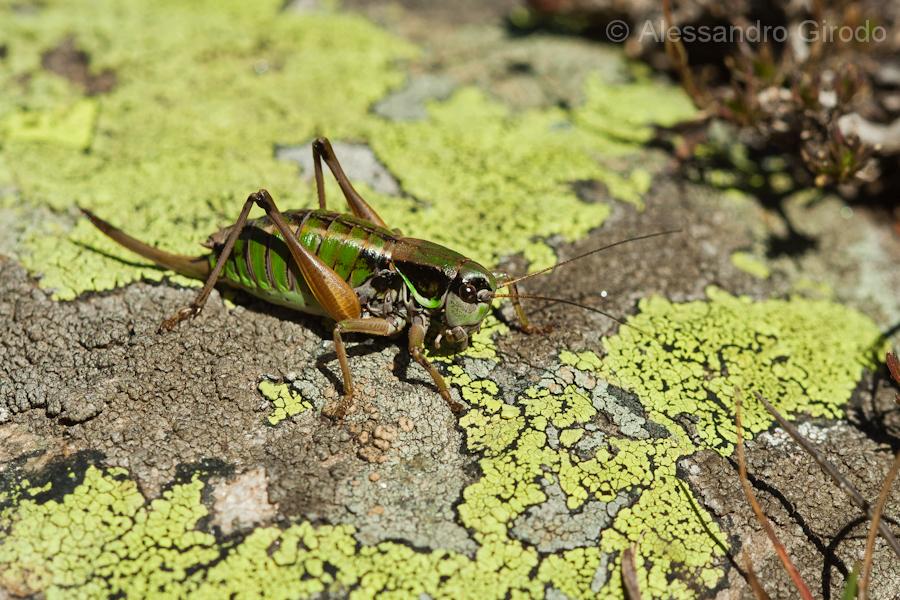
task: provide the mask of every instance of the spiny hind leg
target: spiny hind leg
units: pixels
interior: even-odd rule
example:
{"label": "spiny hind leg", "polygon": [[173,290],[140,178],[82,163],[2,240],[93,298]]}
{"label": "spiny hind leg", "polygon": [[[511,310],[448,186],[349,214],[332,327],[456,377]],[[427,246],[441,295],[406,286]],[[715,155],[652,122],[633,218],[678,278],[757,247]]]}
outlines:
{"label": "spiny hind leg", "polygon": [[343,419],[351,405],[354,392],[353,382],[345,347],[342,337],[342,333],[361,333],[366,335],[387,337],[397,333],[398,327],[392,322],[386,319],[376,318],[356,318],[341,321],[336,324],[333,333],[335,349],[342,373],[344,390],[342,398],[335,403],[327,405],[323,408],[323,413],[336,419]]}
{"label": "spiny hind leg", "polygon": [[312,251],[302,245],[277,207],[270,194],[266,190],[262,189],[254,195],[255,202],[263,209],[278,231],[282,235],[290,253],[304,280],[319,305],[329,317],[338,322],[350,319],[358,319],[361,314],[361,307],[356,293],[349,284]]}
{"label": "spiny hind leg", "polygon": [[409,332],[409,350],[411,355],[431,376],[437,388],[439,393],[448,405],[452,412],[456,414],[462,412],[464,407],[459,403],[452,399],[449,388],[440,372],[434,366],[424,355],[424,341],[427,328],[421,317],[416,316],[413,320]]}
{"label": "spiny hind leg", "polygon": [[325,414],[341,419],[345,416],[352,400],[354,389],[345,348],[341,333],[363,333],[368,335],[389,336],[396,332],[397,328],[394,323],[385,319],[369,318],[362,318],[359,300],[354,291],[345,280],[338,275],[316,255],[301,244],[266,190],[260,190],[257,194],[255,200],[265,211],[278,230],[282,234],[294,261],[298,267],[303,278],[318,303],[336,323],[333,334],[336,352],[342,372],[344,387],[344,395],[336,406],[329,406],[324,409]]}
{"label": "spiny hind leg", "polygon": [[177,324],[186,319],[195,317],[200,314],[213,288],[217,282],[238,238],[246,223],[250,211],[257,199],[257,193],[252,193],[246,200],[238,218],[231,230],[223,248],[216,260],[216,264],[208,276],[202,289],[190,305],[181,309],[174,315],[164,320],[158,328],[158,332],[171,331]]}
{"label": "spiny hind leg", "polygon": [[346,199],[351,212],[356,216],[382,227],[388,227],[377,213],[359,194],[353,187],[343,170],[328,139],[324,137],[318,137],[312,144],[316,185],[320,209],[326,209],[326,205],[323,174],[321,163],[323,159],[336,179]]}

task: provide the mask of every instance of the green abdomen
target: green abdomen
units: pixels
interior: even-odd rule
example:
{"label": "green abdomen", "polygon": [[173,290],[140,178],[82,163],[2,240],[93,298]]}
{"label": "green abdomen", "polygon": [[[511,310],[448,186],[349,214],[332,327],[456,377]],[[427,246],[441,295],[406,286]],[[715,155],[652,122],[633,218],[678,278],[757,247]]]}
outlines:
{"label": "green abdomen", "polygon": [[[247,223],[225,265],[222,278],[230,284],[266,301],[311,314],[325,314],[313,297],[292,258],[282,236],[266,216]],[[282,213],[302,245],[316,255],[354,288],[363,284],[379,270],[386,267],[390,259],[390,247],[395,238],[392,232],[352,216],[317,210],[299,210]],[[209,258],[212,266],[217,262],[218,251]]]}

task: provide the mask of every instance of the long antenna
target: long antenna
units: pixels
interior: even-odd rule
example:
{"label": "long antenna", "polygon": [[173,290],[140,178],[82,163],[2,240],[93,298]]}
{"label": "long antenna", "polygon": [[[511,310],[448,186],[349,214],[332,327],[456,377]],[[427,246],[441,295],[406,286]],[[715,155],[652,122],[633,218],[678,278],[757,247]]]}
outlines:
{"label": "long antenna", "polygon": [[[666,230],[633,237],[618,241],[589,251],[533,273],[509,280],[498,283],[498,287],[506,287],[532,277],[546,273],[565,265],[579,260],[591,255],[629,242],[641,240],[665,235],[682,232],[682,229],[678,229]],[[561,300],[556,299],[557,301],[566,302]]]}
{"label": "long antenna", "polygon": [[620,324],[634,329],[645,335],[649,335],[648,333],[635,326],[628,323],[598,308],[586,305],[570,300],[559,298],[529,294],[494,294],[492,298],[507,298],[530,299],[562,303],[600,314]]}

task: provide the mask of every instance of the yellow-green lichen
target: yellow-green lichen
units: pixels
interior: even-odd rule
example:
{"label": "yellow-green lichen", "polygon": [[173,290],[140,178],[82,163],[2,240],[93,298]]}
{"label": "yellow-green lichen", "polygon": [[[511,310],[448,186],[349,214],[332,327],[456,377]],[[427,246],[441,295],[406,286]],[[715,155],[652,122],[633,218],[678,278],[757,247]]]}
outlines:
{"label": "yellow-green lichen", "polygon": [[70,106],[60,106],[53,109],[42,110],[22,110],[9,114],[4,123],[0,123],[0,131],[7,140],[15,141],[52,143],[83,150],[90,146],[97,116],[97,101],[85,99],[77,101]]}
{"label": "yellow-green lichen", "polygon": [[771,417],[753,397],[759,391],[786,414],[807,413],[815,417],[841,417],[842,408],[859,380],[862,369],[874,366],[873,358],[883,345],[879,331],[871,319],[833,302],[803,299],[754,301],[710,287],[708,302],[673,303],[657,296],[640,301],[640,311],[619,334],[604,341],[607,354],[598,371],[637,394],[654,419],[687,414],[698,419],[697,430],[702,442],[728,455],[736,438],[733,411],[733,388],[740,387],[747,393],[744,426],[750,433],[764,430],[771,422]]}
{"label": "yellow-green lichen", "polygon": [[[668,573],[678,572],[687,580],[700,579],[708,586],[714,585],[707,573],[722,574],[714,564],[721,552],[710,542],[705,528],[719,532],[709,516],[691,506],[680,493],[675,477],[675,461],[695,449],[681,428],[667,419],[663,421],[673,435],[665,439],[649,440],[613,439],[597,448],[593,456],[585,460],[568,446],[584,436],[584,427],[596,413],[588,390],[576,384],[560,385],[559,380],[528,388],[511,406],[495,398],[491,381],[473,381],[459,369],[451,369],[451,378],[473,408],[459,421],[466,431],[469,448],[485,453],[479,463],[484,477],[466,489],[458,509],[462,523],[474,530],[478,542],[508,540],[510,522],[547,498],[537,479],[555,476],[566,495],[570,511],[580,509],[588,500],[611,501],[624,491],[643,489],[630,511],[619,512],[612,527],[603,531],[598,545],[544,558],[539,564],[539,580],[554,586],[572,597],[616,597],[621,595],[617,564],[621,550],[642,539],[641,555],[647,558],[646,568],[641,570],[642,581],[654,596],[689,597],[694,593],[683,584],[669,582]],[[548,426],[567,427],[560,436],[561,448],[550,448],[545,430]],[[592,590],[592,583],[605,560],[609,562],[605,585]],[[676,526],[669,523],[669,514],[678,518]],[[583,362],[585,370],[593,366]]]}
{"label": "yellow-green lichen", "polygon": [[[386,200],[376,204],[387,222],[402,223],[404,230],[446,245],[487,264],[494,264],[503,255],[521,250],[536,268],[552,264],[553,254],[545,244],[534,242],[558,234],[571,242],[601,224],[609,213],[609,206],[579,202],[569,183],[580,179],[620,178],[601,166],[596,158],[609,150],[609,140],[573,127],[566,113],[559,109],[514,113],[475,88],[463,89],[445,102],[430,104],[427,121],[406,123],[374,122],[369,137],[370,145],[401,182],[405,191],[428,203],[423,208]],[[634,187],[624,183],[622,187],[630,193]]]}
{"label": "yellow-green lichen", "polygon": [[737,268],[759,279],[767,279],[771,273],[769,266],[762,260],[753,254],[746,252],[734,252],[731,256],[731,263]]}
{"label": "yellow-green lichen", "polygon": [[32,497],[23,499],[18,503],[6,542],[0,545],[0,583],[4,587],[33,593],[41,591],[51,598],[62,597],[75,588],[86,597],[104,597],[117,590],[131,597],[143,597],[185,578],[188,570],[212,560],[218,555],[213,536],[195,529],[197,520],[207,513],[199,499],[203,483],[197,478],[187,484],[175,486],[148,504],[133,481],[117,470],[103,472],[92,466],[85,471],[82,483],[60,500],[38,502]]}
{"label": "yellow-green lichen", "polygon": [[[341,138],[359,132],[370,105],[404,80],[397,60],[414,55],[412,46],[351,15],[280,13],[281,1],[204,3],[88,1],[42,3],[33,10],[3,9],[0,31],[7,56],[0,71],[0,132],[3,156],[24,202],[63,211],[82,204],[151,242],[181,253],[198,254],[204,237],[234,219],[243,199],[252,191],[265,185],[286,208],[309,205],[311,193],[297,181],[295,166],[274,159],[274,144],[302,144],[318,132]],[[28,269],[43,274],[42,285],[56,290],[58,298],[70,298],[84,290],[105,289],[143,277],[159,279],[159,270],[131,266],[105,257],[103,252],[133,261],[135,257],[105,240],[82,219],[72,232],[36,230],[20,254]],[[115,69],[118,84],[108,93],[81,101],[82,89],[41,68],[41,54],[70,37],[92,57],[92,67]]]}
{"label": "yellow-green lichen", "polygon": [[627,143],[646,142],[652,138],[654,126],[670,126],[689,119],[697,112],[688,96],[680,89],[664,83],[653,82],[638,74],[636,83],[610,85],[597,77],[588,78],[586,89],[586,102],[576,110],[576,122],[581,126],[622,142],[623,151],[627,151]]}
{"label": "yellow-green lichen", "polygon": [[[25,581],[25,592],[143,595],[150,589],[169,596],[217,597],[234,592],[279,597],[345,592],[354,598],[428,596],[542,597],[548,585],[574,598],[621,597],[621,552],[636,544],[639,585],[648,597],[689,598],[715,587],[723,575],[723,532],[677,478],[677,461],[707,446],[728,453],[733,436],[730,391],[734,385],[766,394],[786,412],[836,416],[879,343],[876,327],[862,315],[833,303],[801,299],[753,301],[710,288],[708,301],[676,304],[656,297],[643,301],[632,325],[606,341],[608,355],[561,353],[559,365],[539,382],[506,399],[494,380],[473,378],[457,365],[448,366],[448,378],[471,408],[460,420],[468,452],[479,454],[480,478],[464,489],[456,514],[479,548],[470,556],[435,548],[417,550],[393,541],[360,547],[350,526],[299,523],[259,527],[240,540],[217,540],[198,527],[207,510],[201,502],[202,481],[196,477],[172,487],[159,499],[146,503],[122,471],[102,472],[92,466],[75,489],[39,503],[29,491],[6,491],[11,501],[2,512],[10,534],[0,549],[0,582]],[[615,504],[611,523],[593,540],[547,555],[512,533],[518,519],[549,500],[546,485],[559,486],[568,511],[606,510]],[[643,437],[597,434],[595,398],[603,384],[598,374],[636,393],[658,433]],[[770,425],[770,417],[748,401],[747,428],[754,432]],[[699,417],[696,440],[674,419],[685,412]],[[276,392],[273,383],[261,391]]]}
{"label": "yellow-green lichen", "polygon": [[[704,542],[705,528],[719,531],[707,516],[698,519],[681,498],[667,496],[664,490],[675,489],[675,460],[690,448],[684,435],[658,440],[614,440],[588,461],[566,448],[550,449],[543,428],[557,417],[552,406],[562,410],[558,418],[575,429],[586,425],[591,412],[577,407],[576,397],[590,392],[571,385],[562,402],[543,392],[545,384],[530,388],[518,400],[527,402],[531,416],[525,417],[519,407],[496,401],[497,386],[488,380],[470,380],[459,370],[453,376],[473,408],[462,420],[469,451],[482,453],[480,479],[465,490],[458,511],[461,524],[471,530],[479,548],[472,557],[435,548],[424,552],[393,542],[359,547],[352,527],[298,523],[284,527],[259,527],[242,540],[220,542],[197,527],[208,511],[201,502],[202,483],[197,477],[168,489],[160,499],[145,503],[133,483],[116,471],[105,473],[90,466],[82,483],[66,495],[39,503],[30,498],[19,501],[9,515],[9,537],[0,550],[0,581],[15,581],[28,575],[28,591],[44,591],[49,597],[78,592],[100,596],[122,594],[135,598],[152,590],[164,596],[220,597],[233,592],[279,598],[345,591],[353,598],[429,596],[436,597],[541,597],[549,584],[575,597],[620,596],[616,558],[625,547],[640,539],[645,562],[640,574],[646,589],[662,593],[656,584],[673,571],[695,580],[714,567],[719,548]],[[662,486],[662,492],[643,492],[629,511],[621,510],[610,530],[589,546],[543,557],[531,546],[510,536],[512,521],[547,499],[538,478],[556,475],[565,488],[576,490],[571,508],[581,506],[587,498],[610,499],[619,491]],[[680,598],[690,596],[692,591],[677,581],[667,590]],[[679,519],[672,529],[657,520],[671,514]],[[80,537],[79,523],[90,523],[90,536]],[[591,590],[599,572],[605,586]],[[54,524],[48,532],[44,523]]]}
{"label": "yellow-green lichen", "polygon": [[[603,222],[610,208],[579,201],[569,184],[579,179],[603,181],[612,197],[639,204],[652,179],[644,168],[605,168],[604,157],[634,153],[654,123],[668,123],[683,113],[676,89],[649,82],[644,75],[607,91],[598,78],[591,81],[586,105],[574,113],[552,108],[514,113],[474,88],[463,88],[447,101],[430,105],[427,120],[400,123],[384,120],[368,109],[405,79],[401,61],[416,55],[416,49],[358,17],[340,14],[279,12],[282,2],[197,4],[76,0],[43,2],[37,10],[7,10],[0,26],[7,54],[0,72],[0,85],[7,91],[0,99],[0,152],[25,205],[46,207],[75,217],[74,205],[82,205],[171,251],[195,255],[208,234],[233,221],[244,197],[258,187],[267,186],[283,207],[312,206],[311,186],[298,181],[294,165],[275,159],[274,146],[306,143],[316,134],[366,141],[404,187],[404,197],[384,197],[360,186],[391,224],[412,235],[441,242],[489,265],[504,255],[520,251],[537,269],[556,260],[545,240],[555,235],[572,241]],[[99,234],[82,218],[75,227],[33,228],[17,255],[62,300],[84,291],[108,289],[141,278],[160,279],[162,272],[109,258],[136,259]],[[91,56],[91,71],[114,70],[117,84],[105,93],[87,98],[83,88],[41,68],[41,54],[69,39]],[[628,101],[628,120],[622,121],[621,101]],[[332,207],[342,209],[338,194],[331,194]],[[658,94],[665,92],[674,100],[659,104]]]}
{"label": "yellow-green lichen", "polygon": [[284,383],[278,384],[264,379],[258,386],[260,393],[272,403],[273,410],[267,417],[267,422],[273,426],[288,418],[302,413],[312,407],[311,403],[303,399],[301,395],[289,385]]}

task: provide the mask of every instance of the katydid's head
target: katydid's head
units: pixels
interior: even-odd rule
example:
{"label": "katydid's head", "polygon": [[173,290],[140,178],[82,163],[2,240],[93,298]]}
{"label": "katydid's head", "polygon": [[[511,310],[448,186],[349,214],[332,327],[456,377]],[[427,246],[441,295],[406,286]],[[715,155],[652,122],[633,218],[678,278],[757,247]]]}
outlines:
{"label": "katydid's head", "polygon": [[485,317],[490,313],[492,299],[497,286],[494,276],[486,269],[475,262],[468,261],[459,268],[457,276],[452,282],[446,295],[443,314],[445,319],[435,344],[440,345],[441,338],[456,346],[466,347],[470,334],[478,330]]}
{"label": "katydid's head", "polygon": [[[514,278],[493,274],[482,266],[459,255],[454,256],[461,259],[448,288],[444,282],[439,293],[422,293],[404,273],[398,269],[415,301],[422,307],[436,310],[443,307],[441,321],[435,319],[432,324],[438,332],[433,344],[439,349],[444,341],[458,351],[466,348],[470,335],[478,330],[486,316],[490,313],[493,300],[500,298],[511,298],[524,330],[531,331],[518,300],[536,300],[563,303],[601,314],[623,325],[637,328],[600,309],[570,300],[539,295],[518,293],[516,283],[551,272],[565,265],[571,264],[597,253],[626,243],[681,232],[679,228],[632,237],[602,246],[533,273]],[[497,289],[506,289],[507,293],[497,293]]]}

